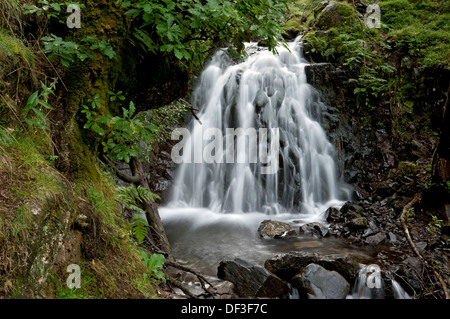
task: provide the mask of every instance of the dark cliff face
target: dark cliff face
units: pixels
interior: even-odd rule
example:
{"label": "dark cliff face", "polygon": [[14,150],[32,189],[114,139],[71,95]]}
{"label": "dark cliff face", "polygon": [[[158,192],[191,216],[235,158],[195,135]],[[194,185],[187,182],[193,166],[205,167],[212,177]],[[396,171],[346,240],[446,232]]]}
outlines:
{"label": "dark cliff face", "polygon": [[[444,108],[449,80],[449,70],[424,70],[410,79],[411,91],[415,92],[415,96],[410,96],[411,109],[407,111],[408,120],[402,122],[394,116],[395,108],[391,105],[397,102],[396,92],[390,92],[381,99],[375,111],[371,113],[364,112],[356,107],[355,96],[353,92],[354,86],[348,81],[352,76],[341,67],[328,63],[317,63],[306,67],[308,82],[320,92],[322,101],[327,106],[328,112],[324,115],[325,127],[337,150],[342,174],[345,181],[370,194],[375,190],[373,183],[378,181],[390,170],[397,167],[400,161],[427,161],[430,165],[433,152],[436,147],[435,139],[441,136],[442,140],[442,151],[445,157],[446,146],[444,116]],[[400,70],[397,81],[409,75],[408,70]],[[362,123],[361,117],[369,118],[368,123]],[[377,123],[385,123],[389,125],[378,126]]]}
{"label": "dark cliff face", "polygon": [[[405,50],[404,43],[393,35],[384,34],[385,30],[364,28],[362,20],[363,15],[351,6],[345,6],[345,10],[337,10],[342,5],[332,1],[326,1],[316,7],[311,14],[302,13],[302,18],[298,29],[303,33],[304,55],[312,64],[306,68],[308,82],[318,90],[321,96],[321,102],[327,106],[327,112],[323,115],[325,127],[338,152],[339,167],[344,180],[354,186],[358,196],[366,197],[374,195],[378,184],[403,161],[416,163],[424,173],[426,166],[430,164],[438,141],[443,139],[437,153],[448,153],[448,141],[446,143],[444,111],[450,80],[450,69],[444,65],[428,65],[412,50]],[[382,7],[382,13],[386,23],[392,22],[391,14],[400,8]],[[321,24],[321,17],[326,13],[336,15],[336,19],[328,19],[329,24]],[[441,161],[441,167],[446,167],[446,161]],[[386,68],[392,70],[385,73]]]}

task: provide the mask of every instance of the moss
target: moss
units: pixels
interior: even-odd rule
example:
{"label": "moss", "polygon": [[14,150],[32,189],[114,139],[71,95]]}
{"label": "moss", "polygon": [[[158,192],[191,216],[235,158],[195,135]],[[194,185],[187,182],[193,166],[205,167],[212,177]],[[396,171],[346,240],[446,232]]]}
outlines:
{"label": "moss", "polygon": [[[129,224],[122,214],[119,205],[115,199],[115,182],[109,174],[102,172],[95,166],[96,179],[77,178],[70,181],[54,168],[48,155],[52,148],[48,137],[23,135],[16,132],[11,133],[5,129],[0,129],[0,193],[7,195],[7,199],[0,196],[0,253],[3,257],[0,261],[0,274],[2,287],[9,287],[4,291],[0,289],[0,297],[91,298],[133,298],[156,297],[156,292],[151,295],[147,292],[158,288],[142,279],[146,270],[140,259],[140,254],[136,244],[131,235]],[[80,259],[57,262],[58,257],[66,250],[68,229],[77,229],[81,236]],[[83,289],[74,292],[66,287],[67,274],[66,268],[69,263],[77,263],[81,267]],[[85,217],[84,224],[80,220],[80,215]]]}
{"label": "moss", "polygon": [[340,3],[336,2],[330,4],[321,11],[313,22],[315,27],[320,30],[327,30],[331,28],[351,23],[355,15],[355,9],[350,5],[346,3]]}
{"label": "moss", "polygon": [[419,167],[415,164],[411,162],[403,161],[401,162],[400,162],[397,168],[396,173],[397,176],[402,176],[415,177],[416,175],[419,171]]}

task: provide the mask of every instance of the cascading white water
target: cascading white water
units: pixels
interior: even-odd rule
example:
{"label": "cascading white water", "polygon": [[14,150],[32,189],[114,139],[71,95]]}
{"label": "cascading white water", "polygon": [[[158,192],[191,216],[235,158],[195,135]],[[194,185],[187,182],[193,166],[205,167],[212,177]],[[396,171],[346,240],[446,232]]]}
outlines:
{"label": "cascading white water", "polygon": [[[385,284],[382,279],[381,270],[377,265],[368,265],[360,264],[360,269],[359,274],[354,283],[352,291],[347,297],[347,299],[383,299],[385,294]],[[392,292],[392,297],[395,299],[413,299],[393,277],[389,272],[386,272],[386,276],[390,279]]]}
{"label": "cascading white water", "polygon": [[[315,220],[320,220],[322,214],[328,207],[341,205],[344,198],[337,179],[336,166],[334,161],[335,151],[320,123],[322,113],[326,111],[323,104],[319,103],[316,91],[306,81],[305,66],[309,63],[301,57],[301,44],[297,41],[290,45],[290,51],[283,47],[278,48],[279,54],[275,55],[267,50],[256,52],[243,63],[232,65],[229,56],[223,51],[218,51],[202,73],[197,87],[193,94],[192,104],[201,110],[198,116],[203,124],[193,121],[190,135],[185,142],[187,146],[183,151],[183,163],[179,166],[173,187],[169,206],[204,207],[216,212],[241,212],[288,213],[301,212],[304,217],[308,216]],[[238,159],[249,158],[249,147],[244,155],[239,148],[224,142],[231,136],[226,134],[229,128],[279,129],[279,154],[266,154],[274,161],[279,161],[279,169],[273,174],[261,174],[262,161],[240,163]],[[209,163],[199,160],[194,147],[205,149],[214,137],[204,135],[211,128],[224,132],[223,142],[219,141],[224,151],[220,154],[215,151],[217,162]],[[259,143],[265,143],[268,137],[259,135]],[[235,163],[227,161],[230,151]],[[271,142],[275,142],[273,131],[272,131]],[[214,136],[215,142],[223,137]],[[256,142],[249,139],[249,143]]]}
{"label": "cascading white water", "polygon": [[[190,259],[193,264],[207,262],[215,268],[221,258],[243,257],[252,262],[258,262],[277,252],[268,242],[262,243],[257,233],[258,223],[267,218],[298,223],[317,221],[326,223],[324,213],[328,207],[340,207],[349,198],[346,188],[339,183],[335,162],[335,149],[328,139],[321,125],[322,116],[327,111],[314,88],[307,83],[305,68],[309,63],[302,57],[302,47],[299,38],[287,48],[280,46],[276,55],[253,44],[247,44],[248,56],[244,62],[235,65],[225,51],[218,51],[202,73],[191,99],[192,104],[200,110],[198,116],[201,122],[193,120],[188,134],[178,144],[182,143],[183,147],[177,148],[179,164],[171,191],[171,196],[166,206],[160,208],[160,213],[173,249],[181,259]],[[246,152],[239,148],[239,141],[233,145],[236,137],[231,137],[230,129],[239,129],[259,133],[256,139],[249,137]],[[265,170],[269,167],[279,166],[276,171]],[[258,160],[251,160],[255,152]]]}

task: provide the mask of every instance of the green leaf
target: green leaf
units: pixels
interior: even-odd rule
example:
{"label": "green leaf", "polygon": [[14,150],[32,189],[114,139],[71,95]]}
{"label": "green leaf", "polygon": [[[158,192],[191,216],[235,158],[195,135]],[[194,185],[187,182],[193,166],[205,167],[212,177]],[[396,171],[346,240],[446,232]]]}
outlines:
{"label": "green leaf", "polygon": [[104,135],[104,131],[97,123],[93,123],[91,127],[92,130],[100,135]]}
{"label": "green leaf", "polygon": [[34,107],[39,103],[38,96],[39,91],[35,91],[34,93],[29,96],[25,109],[24,107],[24,111],[28,111],[30,109]]}
{"label": "green leaf", "polygon": [[174,51],[176,57],[181,60],[184,56],[183,52],[177,48],[175,48]]}
{"label": "green leaf", "polygon": [[130,117],[133,116],[134,112],[135,114],[136,107],[135,109],[135,104],[131,101],[130,100],[129,107],[129,115]]}
{"label": "green leaf", "polygon": [[149,259],[148,264],[148,269],[153,271],[163,267],[165,262],[165,258],[164,255],[160,254],[152,254]]}

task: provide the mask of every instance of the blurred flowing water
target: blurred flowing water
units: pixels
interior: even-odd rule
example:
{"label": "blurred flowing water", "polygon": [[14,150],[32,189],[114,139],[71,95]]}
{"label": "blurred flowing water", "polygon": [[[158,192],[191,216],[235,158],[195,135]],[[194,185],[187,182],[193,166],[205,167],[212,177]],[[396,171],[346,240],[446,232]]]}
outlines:
{"label": "blurred flowing water", "polygon": [[[335,162],[336,151],[321,125],[327,107],[321,102],[317,91],[307,83],[305,68],[309,63],[302,57],[302,43],[298,39],[285,47],[279,45],[277,55],[252,43],[247,44],[248,55],[243,62],[235,64],[224,49],[216,52],[201,74],[191,99],[192,105],[200,109],[198,116],[201,122],[194,120],[190,123],[188,135],[183,137],[182,148],[177,155],[180,162],[176,171],[170,197],[166,205],[160,208],[160,213],[176,257],[214,274],[220,259],[238,257],[260,264],[275,254],[292,250],[305,249],[325,253],[345,253],[353,249],[342,240],[332,239],[317,240],[309,236],[279,240],[263,240],[257,232],[260,222],[266,219],[279,220],[298,226],[311,222],[321,222],[327,226],[325,212],[328,207],[340,208],[350,197],[350,189],[339,180]],[[231,134],[230,128],[256,132],[260,136],[247,136],[243,148],[239,148],[239,138]],[[370,255],[370,250],[360,251],[352,250],[362,255]]]}

